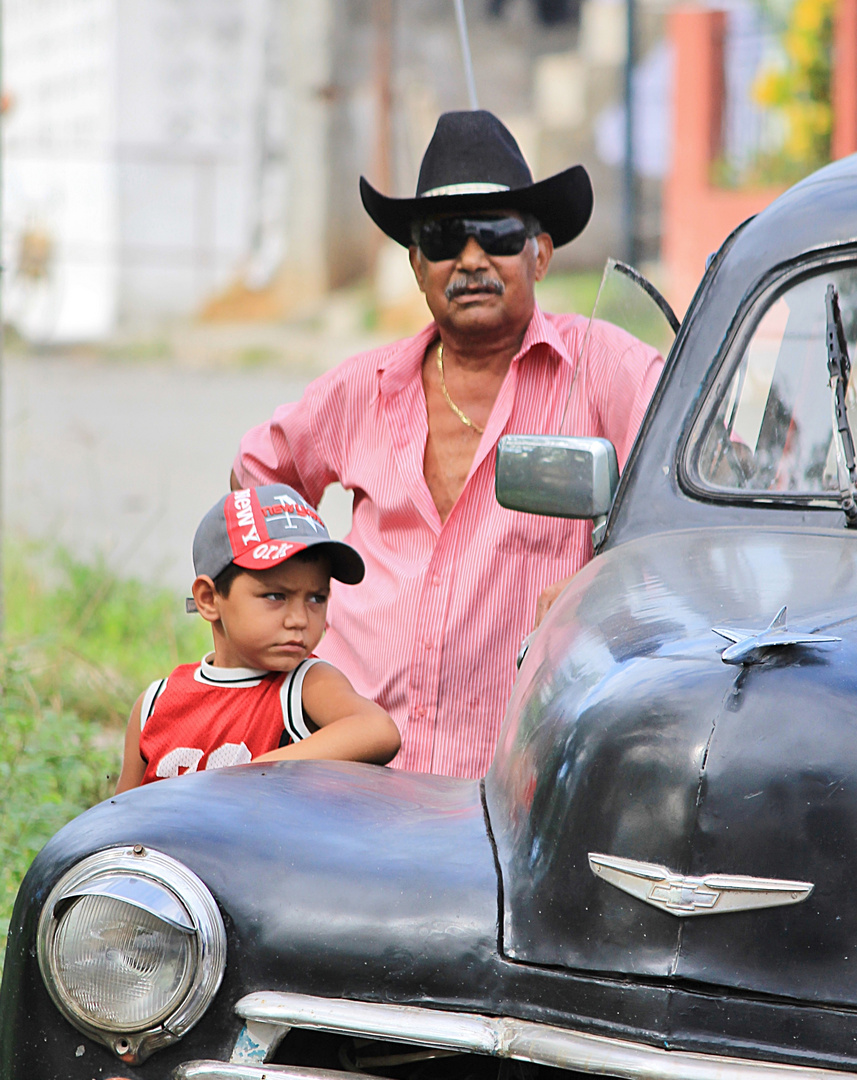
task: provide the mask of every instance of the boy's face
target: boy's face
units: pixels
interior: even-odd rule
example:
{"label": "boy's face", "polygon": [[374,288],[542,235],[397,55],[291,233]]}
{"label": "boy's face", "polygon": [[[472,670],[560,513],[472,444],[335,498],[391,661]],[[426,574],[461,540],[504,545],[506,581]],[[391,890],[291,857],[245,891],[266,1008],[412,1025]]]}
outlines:
{"label": "boy's face", "polygon": [[323,635],[330,587],[328,563],[323,558],[313,562],[290,559],[273,568],[261,571],[244,571],[234,579],[228,597],[215,593],[214,602],[219,612],[219,625],[215,630],[215,664],[226,667],[245,667],[275,671],[291,671],[313,651]]}

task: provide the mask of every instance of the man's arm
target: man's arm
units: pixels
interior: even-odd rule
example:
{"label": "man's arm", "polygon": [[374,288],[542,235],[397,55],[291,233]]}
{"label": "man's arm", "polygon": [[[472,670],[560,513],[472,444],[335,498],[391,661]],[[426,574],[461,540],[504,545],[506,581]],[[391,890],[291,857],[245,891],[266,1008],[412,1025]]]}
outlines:
{"label": "man's arm", "polygon": [[302,700],[305,713],[319,729],[297,743],[261,755],[253,761],[266,761],[306,759],[346,760],[385,764],[393,758],[400,748],[400,733],[391,717],[375,703],[358,694],[344,674],[327,663],[316,663],[306,674],[302,690]]}
{"label": "man's arm", "polygon": [[600,434],[611,441],[616,449],[620,471],[623,470],[663,369],[664,361],[658,350],[610,324],[601,324],[601,339],[593,342],[587,364],[590,377],[588,385],[591,389],[591,402],[599,416],[602,429]]}
{"label": "man's arm", "polygon": [[572,579],[574,575],[569,576],[553,583],[545,588],[540,595],[537,602],[536,615],[534,628],[538,627],[543,620],[548,611],[560,594]]}
{"label": "man's arm", "polygon": [[[609,392],[603,401],[595,401],[604,427],[603,436],[610,439],[616,448],[620,469],[624,466],[636,438],[640,426],[663,369],[663,359],[657,350],[608,325],[607,335],[614,332],[623,334],[625,348],[612,352],[605,342],[599,342],[601,348],[593,348],[589,363],[594,365],[613,369],[611,379],[593,378],[590,382],[596,386],[609,387]],[[575,575],[571,575],[548,585],[538,597],[534,627],[538,627],[552,605]]]}
{"label": "man's arm", "polygon": [[308,386],[300,401],[280,405],[269,420],[247,431],[241,441],[233,466],[231,481],[233,490],[272,483],[285,483],[293,488],[316,507],[327,485],[339,479],[340,437],[344,424],[342,395],[335,393],[334,373],[329,373]]}

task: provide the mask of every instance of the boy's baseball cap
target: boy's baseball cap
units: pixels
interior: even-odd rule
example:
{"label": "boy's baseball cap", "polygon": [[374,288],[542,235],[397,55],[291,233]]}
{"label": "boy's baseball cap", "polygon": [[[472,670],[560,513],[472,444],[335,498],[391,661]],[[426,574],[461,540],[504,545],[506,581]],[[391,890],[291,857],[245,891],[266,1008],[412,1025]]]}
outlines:
{"label": "boy's baseball cap", "polygon": [[347,584],[357,584],[364,578],[365,564],[358,552],[348,544],[332,540],[321,517],[293,488],[282,484],[271,484],[232,492],[221,499],[203,518],[194,536],[193,555],[195,574],[215,578],[233,562],[244,569],[263,570],[276,566],[308,547],[323,546],[333,577]]}

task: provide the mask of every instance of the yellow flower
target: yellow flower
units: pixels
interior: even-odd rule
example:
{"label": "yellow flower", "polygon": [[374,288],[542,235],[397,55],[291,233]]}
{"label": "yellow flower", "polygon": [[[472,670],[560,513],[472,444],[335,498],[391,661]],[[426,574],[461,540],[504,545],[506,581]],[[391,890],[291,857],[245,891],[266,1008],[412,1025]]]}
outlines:
{"label": "yellow flower", "polygon": [[831,17],[834,7],[834,0],[797,0],[793,8],[792,25],[795,31],[817,37],[823,29],[825,21]]}
{"label": "yellow flower", "polygon": [[832,124],[831,94],[833,16],[837,0],[792,0],[785,29],[781,38],[782,51],[779,61],[761,70],[752,84],[751,97],[758,105],[781,118],[785,137],[781,151],[761,161],[761,169],[781,170],[790,174],[809,170],[829,159]]}
{"label": "yellow flower", "polygon": [[807,68],[813,65],[817,55],[817,39],[808,33],[791,30],[785,34],[784,43],[787,55],[800,67]]}
{"label": "yellow flower", "polygon": [[782,73],[772,70],[767,70],[757,77],[752,88],[753,99],[758,105],[770,107],[778,105],[789,99],[787,82]]}

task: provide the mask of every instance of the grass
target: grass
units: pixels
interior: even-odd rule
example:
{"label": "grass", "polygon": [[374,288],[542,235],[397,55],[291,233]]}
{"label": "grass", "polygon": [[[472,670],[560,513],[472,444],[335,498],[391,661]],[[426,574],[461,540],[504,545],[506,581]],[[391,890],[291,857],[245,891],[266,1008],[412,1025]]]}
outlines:
{"label": "grass", "polygon": [[556,313],[574,312],[588,317],[591,313],[597,296],[602,275],[600,270],[587,272],[563,272],[549,273],[544,280],[536,284],[536,295],[539,305],[543,310]]}
{"label": "grass", "polygon": [[659,350],[665,357],[675,337],[665,317],[652,299],[630,278],[614,270],[605,279],[602,285],[602,273],[569,273],[550,276],[537,285],[537,298],[543,309],[554,312],[576,312],[587,317],[591,315],[597,299],[597,317],[616,324]]}
{"label": "grass", "polygon": [[10,543],[5,551],[6,646],[19,652],[29,671],[40,700],[51,700],[58,694],[66,708],[109,727],[123,725],[135,698],[153,678],[168,673],[177,663],[197,659],[210,645],[210,635],[201,619],[186,616],[182,599],[171,592],[118,578],[101,562],[86,566],[61,551],[52,552],[32,544]]}
{"label": "grass", "polygon": [[170,592],[119,579],[102,564],[85,566],[63,553],[13,541],[4,549],[6,638],[0,650],[0,785],[3,795],[0,832],[0,947],[3,943],[19,881],[37,852],[60,826],[113,791],[119,768],[124,724],[133,701],[151,680],[169,672],[176,664],[200,657],[211,639],[202,620],[185,616],[181,599]]}
{"label": "grass", "polygon": [[41,699],[22,653],[7,649],[0,653],[0,681],[4,691],[0,707],[0,787],[4,791],[2,817],[0,821],[0,935],[4,941],[13,902],[23,874],[46,840],[72,817],[109,794],[111,786],[110,774],[115,771],[115,748],[106,746],[102,726],[64,707],[61,698]]}

